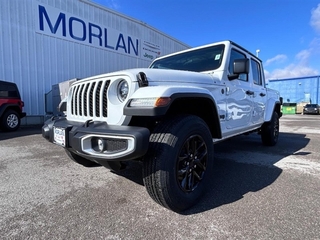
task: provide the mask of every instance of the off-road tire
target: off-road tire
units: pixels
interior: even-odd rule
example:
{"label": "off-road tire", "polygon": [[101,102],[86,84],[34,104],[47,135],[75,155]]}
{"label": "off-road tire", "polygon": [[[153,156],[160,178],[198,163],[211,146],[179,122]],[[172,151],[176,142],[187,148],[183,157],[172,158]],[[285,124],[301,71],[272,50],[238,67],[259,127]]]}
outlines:
{"label": "off-road tire", "polygon": [[261,138],[264,145],[269,146],[274,146],[278,142],[279,132],[279,117],[277,112],[273,112],[273,114],[270,122],[265,122],[261,128]]}
{"label": "off-road tire", "polygon": [[16,131],[20,126],[20,118],[19,114],[15,111],[11,109],[9,109],[3,114],[1,124],[1,129],[4,131]]}
{"label": "off-road tire", "polygon": [[143,178],[144,184],[151,198],[161,205],[176,212],[180,212],[187,209],[196,204],[207,188],[213,170],[214,150],[211,134],[206,124],[201,118],[191,115],[179,115],[163,121],[155,129],[151,135],[149,149],[143,161]]}

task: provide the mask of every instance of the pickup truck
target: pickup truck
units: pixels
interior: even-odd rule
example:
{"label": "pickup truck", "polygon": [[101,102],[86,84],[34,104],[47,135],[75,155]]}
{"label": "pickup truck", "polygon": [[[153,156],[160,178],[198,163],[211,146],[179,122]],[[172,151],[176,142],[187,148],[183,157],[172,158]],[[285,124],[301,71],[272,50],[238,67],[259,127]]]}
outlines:
{"label": "pickup truck", "polygon": [[260,134],[263,145],[274,146],[278,141],[282,99],[278,92],[267,88],[261,60],[245,49],[232,41],[223,41],[182,51],[155,59],[148,68],[131,69],[90,77],[76,82],[71,86],[66,100],[59,110],[67,113],[62,116],[54,117],[45,122],[41,132],[44,138],[64,148],[68,156],[74,161],[85,166],[102,165],[117,172],[125,167],[125,161],[142,161],[143,182],[149,195],[159,204],[176,212],[184,211],[197,203],[208,187],[214,166],[214,144],[235,136],[255,132]]}

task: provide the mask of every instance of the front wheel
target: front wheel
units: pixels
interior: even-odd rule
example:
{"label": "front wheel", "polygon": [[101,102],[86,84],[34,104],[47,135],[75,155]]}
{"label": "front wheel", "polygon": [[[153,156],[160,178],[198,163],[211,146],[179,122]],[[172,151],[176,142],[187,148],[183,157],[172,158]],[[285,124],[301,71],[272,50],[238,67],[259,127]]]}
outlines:
{"label": "front wheel", "polygon": [[207,188],[213,169],[214,151],[211,133],[206,124],[202,119],[196,116],[188,115],[182,115],[171,118],[160,123],[151,135],[149,150],[143,162],[143,181],[148,193],[156,202],[165,207],[174,211],[179,212],[189,208],[196,204]]}
{"label": "front wheel", "polygon": [[279,132],[279,117],[277,112],[273,112],[273,114],[270,122],[264,123],[262,127],[261,128],[261,138],[264,145],[270,146],[274,146],[278,142]]}

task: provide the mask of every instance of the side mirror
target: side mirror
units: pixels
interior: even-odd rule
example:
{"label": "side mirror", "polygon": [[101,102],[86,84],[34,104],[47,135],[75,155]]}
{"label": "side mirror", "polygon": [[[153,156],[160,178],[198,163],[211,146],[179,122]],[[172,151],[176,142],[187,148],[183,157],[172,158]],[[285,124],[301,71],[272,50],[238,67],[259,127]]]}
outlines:
{"label": "side mirror", "polygon": [[228,74],[228,79],[231,80],[237,79],[238,78],[240,74],[248,74],[249,72],[249,59],[235,59],[233,63],[233,73],[229,75]]}

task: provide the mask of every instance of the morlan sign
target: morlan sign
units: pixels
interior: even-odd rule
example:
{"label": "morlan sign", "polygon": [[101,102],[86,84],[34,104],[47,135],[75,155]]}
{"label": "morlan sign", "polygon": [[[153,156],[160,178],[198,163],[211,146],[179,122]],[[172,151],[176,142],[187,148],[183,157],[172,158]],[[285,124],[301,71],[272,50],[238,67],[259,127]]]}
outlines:
{"label": "morlan sign", "polygon": [[[82,19],[78,17],[73,16],[70,14],[44,4],[37,4],[37,15],[36,32],[84,44],[132,56],[151,60],[150,57],[145,57],[146,53],[140,55],[140,39],[128,35],[114,29],[108,28],[102,26]],[[153,58],[158,57],[160,53],[160,47],[159,47],[158,56],[153,56]],[[145,50],[145,46],[143,46],[143,50]]]}

